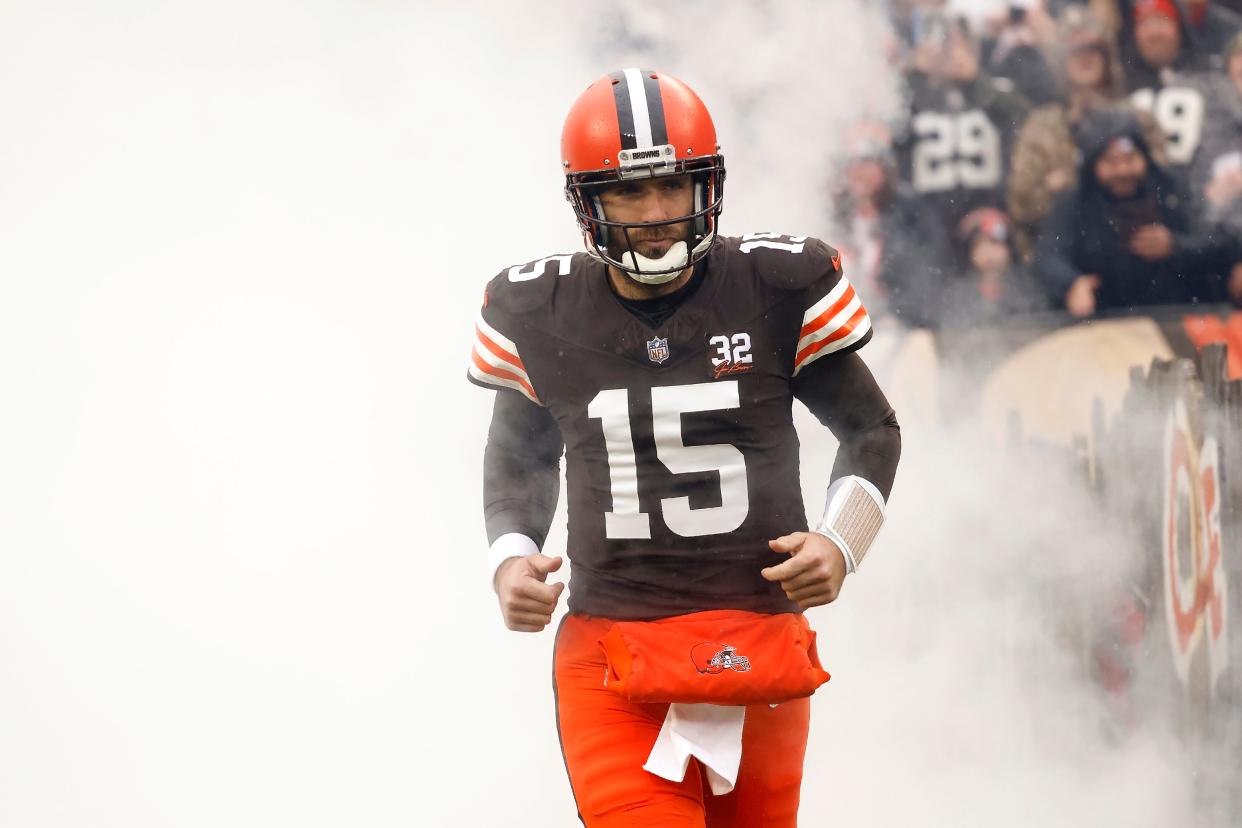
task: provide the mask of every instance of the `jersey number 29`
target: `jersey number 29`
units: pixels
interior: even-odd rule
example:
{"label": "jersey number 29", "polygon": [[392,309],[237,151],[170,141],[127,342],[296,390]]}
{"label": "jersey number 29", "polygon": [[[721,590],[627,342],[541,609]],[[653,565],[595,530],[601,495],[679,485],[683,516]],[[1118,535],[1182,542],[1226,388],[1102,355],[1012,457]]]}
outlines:
{"label": "jersey number 29", "polygon": [[[687,537],[727,533],[740,527],[748,514],[749,498],[744,456],[735,446],[724,444],[686,446],[683,441],[681,415],[685,413],[739,408],[738,381],[728,381],[652,388],[653,435],[658,459],[674,474],[718,471],[721,485],[721,505],[694,509],[686,496],[666,498],[660,501],[664,522],[672,532]],[[638,469],[629,412],[628,389],[610,389],[599,392],[588,405],[588,417],[601,420],[608,458],[612,508],[605,516],[606,537],[610,539],[649,539],[651,535],[650,515],[640,510],[638,487]]]}

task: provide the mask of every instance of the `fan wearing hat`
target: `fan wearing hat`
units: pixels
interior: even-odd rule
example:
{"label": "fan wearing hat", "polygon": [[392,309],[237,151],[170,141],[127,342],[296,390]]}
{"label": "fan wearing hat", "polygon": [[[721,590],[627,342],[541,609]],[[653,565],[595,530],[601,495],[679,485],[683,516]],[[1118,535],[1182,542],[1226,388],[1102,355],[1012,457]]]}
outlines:
{"label": "fan wearing hat", "polygon": [[1181,13],[1173,0],[1137,0],[1133,6],[1133,29],[1134,43],[1138,55],[1149,70],[1157,72],[1173,67],[1183,55],[1183,22]]}
{"label": "fan wearing hat", "polygon": [[1004,198],[1005,177],[1016,131],[1028,114],[1031,107],[1008,80],[992,77],[980,67],[980,44],[964,18],[927,12],[917,30],[912,64],[906,75],[908,109],[904,128],[900,131],[895,148],[902,179],[909,182],[923,203],[923,209],[939,217],[947,237],[961,218],[974,207],[999,203]]}
{"label": "fan wearing hat", "polygon": [[[1031,244],[1040,224],[1047,215],[1057,194],[1075,185],[1077,176],[1077,151],[1071,131],[1084,115],[1101,107],[1126,105],[1121,65],[1114,42],[1103,25],[1080,8],[1069,8],[1062,18],[1055,61],[1065,99],[1035,109],[1019,133],[1012,158],[1007,203],[1012,218],[1019,250],[1028,258],[1032,251]],[[1166,162],[1164,134],[1153,116],[1135,109],[1153,156],[1162,163]]]}
{"label": "fan wearing hat", "polygon": [[1012,223],[1003,211],[992,207],[981,207],[967,214],[958,225],[954,236],[962,274],[948,280],[942,301],[940,325],[945,328],[970,327],[995,321],[1014,314],[1028,313],[1048,309],[1049,303],[1020,261],[1015,247]]}
{"label": "fan wearing hat", "polygon": [[1188,196],[1178,182],[1153,159],[1136,116],[1124,110],[1099,110],[1081,121],[1075,135],[1081,157],[1078,187],[1059,196],[1037,243],[1035,270],[1053,299],[1077,318],[1104,312],[1128,312],[1139,306],[1183,304],[1216,299],[1222,289],[1220,275],[1228,272],[1235,258],[1235,244],[1223,233],[1194,229]]}
{"label": "fan wearing hat", "polygon": [[1166,135],[1169,171],[1186,181],[1202,138],[1210,80],[1211,55],[1196,49],[1187,18],[1174,0],[1136,0],[1132,9],[1132,25],[1121,43],[1127,84],[1133,103],[1140,108],[1152,112]]}

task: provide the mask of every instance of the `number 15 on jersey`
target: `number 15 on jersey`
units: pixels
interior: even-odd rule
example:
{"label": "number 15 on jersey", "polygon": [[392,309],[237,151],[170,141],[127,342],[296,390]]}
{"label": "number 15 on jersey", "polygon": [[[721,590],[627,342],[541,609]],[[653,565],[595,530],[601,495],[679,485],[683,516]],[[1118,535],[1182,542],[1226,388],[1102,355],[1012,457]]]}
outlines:
{"label": "number 15 on jersey", "polygon": [[[689,496],[663,498],[659,503],[664,521],[671,531],[686,538],[735,531],[745,520],[750,506],[744,454],[730,444],[684,445],[681,416],[686,413],[740,408],[738,381],[651,388],[652,430],[658,460],[673,474],[719,472],[722,505],[691,509]],[[652,518],[640,508],[638,467],[631,422],[628,389],[601,390],[588,405],[588,417],[601,420],[607,451],[612,507],[604,516],[607,539],[650,539]]]}

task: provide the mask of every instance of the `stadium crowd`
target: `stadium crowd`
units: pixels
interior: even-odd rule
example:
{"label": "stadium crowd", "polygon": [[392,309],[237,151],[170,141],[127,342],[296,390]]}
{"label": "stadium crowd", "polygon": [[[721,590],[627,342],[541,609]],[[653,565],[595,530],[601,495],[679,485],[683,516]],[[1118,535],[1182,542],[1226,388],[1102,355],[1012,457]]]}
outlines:
{"label": "stadium crowd", "polygon": [[1014,0],[989,19],[966,19],[941,0],[890,0],[895,56],[905,76],[906,112],[896,125],[865,121],[848,126],[847,151],[833,200],[843,257],[873,316],[890,315],[914,327],[949,328],[994,323],[1018,314],[1060,310],[1077,317],[1125,313],[1152,306],[1231,302],[1242,306],[1242,0],[1092,0],[1085,2]]}

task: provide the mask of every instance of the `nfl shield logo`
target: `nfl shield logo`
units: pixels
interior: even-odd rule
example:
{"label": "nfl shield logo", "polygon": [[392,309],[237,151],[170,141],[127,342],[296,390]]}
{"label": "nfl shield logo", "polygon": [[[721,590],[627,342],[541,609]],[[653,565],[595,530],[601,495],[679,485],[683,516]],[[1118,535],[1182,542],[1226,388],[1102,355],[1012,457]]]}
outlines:
{"label": "nfl shield logo", "polygon": [[669,358],[668,339],[656,337],[646,343],[650,360],[657,364],[661,364]]}

